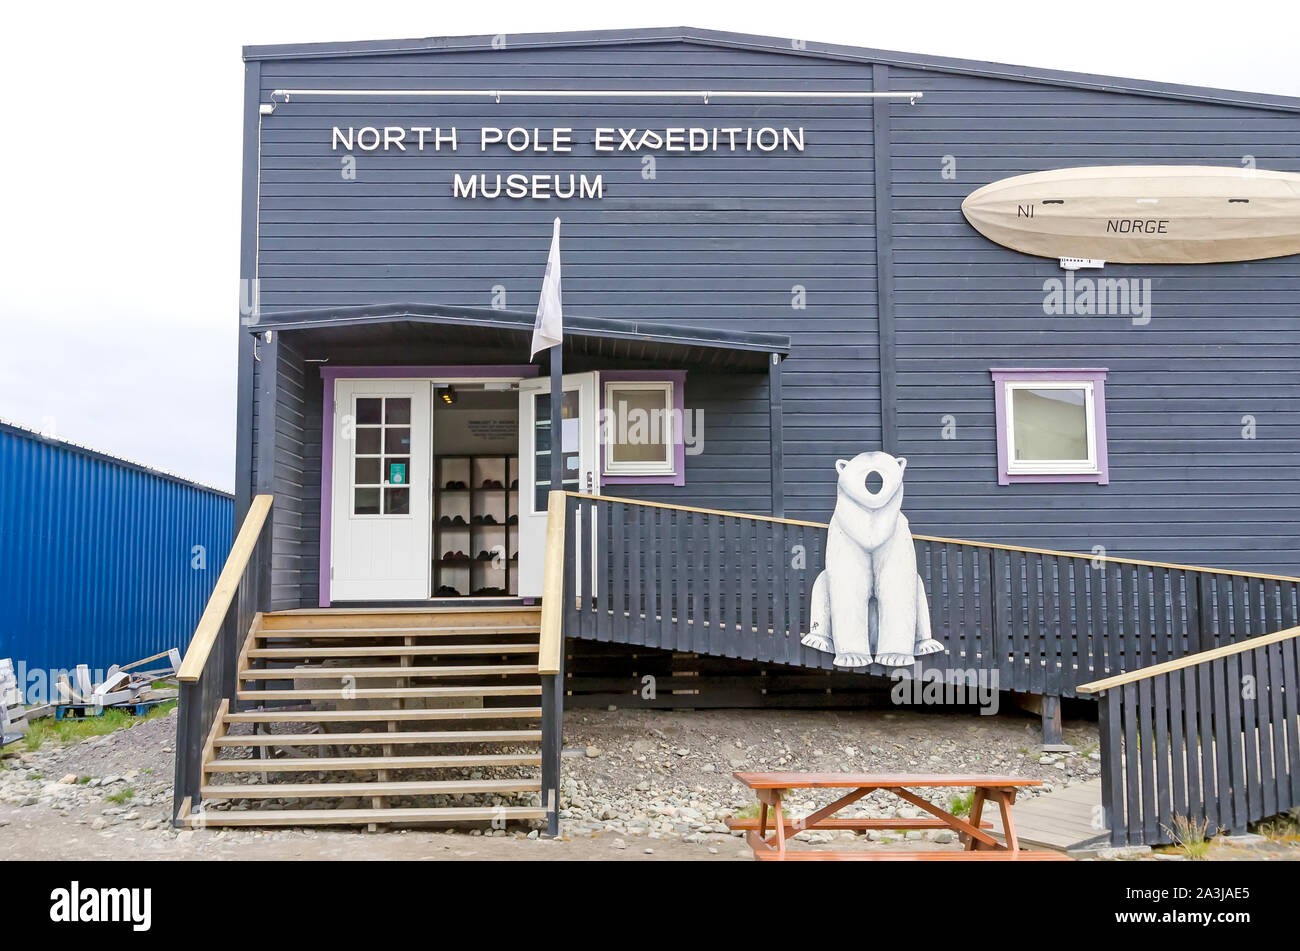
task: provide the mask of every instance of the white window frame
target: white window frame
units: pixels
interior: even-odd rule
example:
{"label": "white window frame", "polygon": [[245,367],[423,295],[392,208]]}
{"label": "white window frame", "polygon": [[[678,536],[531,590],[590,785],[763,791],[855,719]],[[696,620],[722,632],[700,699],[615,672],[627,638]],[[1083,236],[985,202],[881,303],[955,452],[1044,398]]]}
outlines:
{"label": "white window frame", "polygon": [[[1003,381],[1004,390],[1007,473],[1011,475],[1100,474],[1097,452],[1096,413],[1094,383],[1090,380],[1053,380],[1026,379]],[[1086,434],[1088,458],[1084,460],[1017,460],[1015,447],[1014,391],[1018,389],[1058,389],[1083,390],[1085,395]]]}
{"label": "white window frame", "polygon": [[603,382],[604,390],[603,406],[606,411],[606,419],[617,423],[612,392],[632,390],[658,391],[664,394],[664,415],[663,433],[666,458],[662,461],[616,462],[612,455],[617,441],[606,433],[603,442],[603,473],[612,476],[677,476],[675,447],[677,436],[674,426],[674,410],[676,405],[675,380],[643,381],[609,380]]}

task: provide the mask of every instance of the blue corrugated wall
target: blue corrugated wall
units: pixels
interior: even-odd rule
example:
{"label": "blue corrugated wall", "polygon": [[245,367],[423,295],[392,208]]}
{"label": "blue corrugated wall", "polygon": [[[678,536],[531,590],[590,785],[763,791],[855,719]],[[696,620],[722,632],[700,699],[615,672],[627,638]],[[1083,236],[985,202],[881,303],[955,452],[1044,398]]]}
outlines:
{"label": "blue corrugated wall", "polygon": [[0,657],[11,657],[30,671],[67,669],[83,662],[96,671],[170,648],[185,648],[217,578],[232,541],[233,502],[229,495],[0,423]]}

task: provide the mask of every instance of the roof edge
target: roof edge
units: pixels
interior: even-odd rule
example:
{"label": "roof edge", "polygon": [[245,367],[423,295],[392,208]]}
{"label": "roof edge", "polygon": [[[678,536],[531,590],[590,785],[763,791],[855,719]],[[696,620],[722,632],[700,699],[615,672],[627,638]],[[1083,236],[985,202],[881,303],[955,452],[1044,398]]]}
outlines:
{"label": "roof edge", "polygon": [[[1105,92],[1189,100],[1241,107],[1300,112],[1300,97],[1120,77],[799,40],[769,36],[683,27],[507,34],[509,45],[516,48],[628,45],[673,42],[746,49],[792,55],[888,65],[917,70],[965,74],[1016,81],[1087,88]],[[413,39],[244,46],[243,60],[286,60],[494,50],[502,34]]]}
{"label": "roof edge", "polygon": [[221,497],[233,501],[234,494],[221,488],[82,444],[50,435],[0,417],[0,433],[6,433],[41,444],[62,449],[99,461]]}
{"label": "roof edge", "polygon": [[[375,304],[293,310],[263,313],[258,323],[247,328],[251,334],[268,330],[295,331],[335,326],[387,323],[403,321],[462,322],[473,326],[492,327],[527,333],[535,324],[535,315],[526,311],[404,302],[387,302]],[[565,332],[577,336],[598,336],[626,338],[651,337],[663,342],[677,342],[748,351],[778,353],[782,358],[790,354],[791,344],[788,335],[763,332],[708,329],[638,318],[610,318],[565,314]]]}

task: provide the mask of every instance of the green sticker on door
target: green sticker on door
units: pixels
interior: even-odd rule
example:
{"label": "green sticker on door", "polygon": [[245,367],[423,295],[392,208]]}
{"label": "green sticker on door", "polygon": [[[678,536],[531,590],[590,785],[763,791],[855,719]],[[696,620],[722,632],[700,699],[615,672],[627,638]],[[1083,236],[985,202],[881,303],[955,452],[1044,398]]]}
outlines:
{"label": "green sticker on door", "polygon": [[402,463],[390,462],[389,467],[389,478],[388,480],[390,485],[403,485],[407,484],[407,463]]}

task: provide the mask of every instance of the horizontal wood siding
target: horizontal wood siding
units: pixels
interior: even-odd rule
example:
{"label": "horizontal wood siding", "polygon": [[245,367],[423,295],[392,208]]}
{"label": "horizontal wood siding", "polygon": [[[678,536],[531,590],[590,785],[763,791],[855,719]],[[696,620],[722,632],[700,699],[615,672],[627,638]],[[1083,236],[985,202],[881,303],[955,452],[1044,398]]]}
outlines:
{"label": "horizontal wood siding", "polygon": [[[1051,168],[1106,164],[1202,164],[1237,167],[1251,154],[1260,168],[1300,171],[1300,118],[1294,114],[993,79],[894,69],[891,84],[924,91],[919,107],[891,106],[892,191],[899,383],[900,452],[908,458],[906,506],[914,531],[1087,552],[1101,545],[1110,554],[1246,570],[1300,573],[1300,484],[1293,469],[1300,447],[1300,273],[1296,258],[1184,267],[1120,265],[1076,272],[1076,277],[1151,279],[1151,323],[1138,327],[1126,316],[1046,316],[1043,281],[1065,276],[1055,261],[1019,254],[984,239],[964,221],[959,204],[973,189],[1003,177]],[[992,366],[1108,367],[1106,383],[1110,484],[1020,484],[998,487]],[[1256,418],[1257,439],[1242,439],[1244,416]],[[955,418],[956,439],[941,438],[945,415]],[[946,155],[955,163],[955,179],[942,177]]]}
{"label": "horizontal wood siding", "polygon": [[[260,255],[261,301],[266,311],[401,300],[484,307],[494,304],[495,287],[505,288],[505,306],[526,311],[536,307],[553,216],[563,217],[564,302],[567,313],[789,334],[795,350],[783,368],[787,513],[828,514],[834,458],[880,443],[871,112],[870,102],[679,102],[639,100],[474,102],[392,98],[357,101],[297,98],[263,122]],[[278,88],[472,88],[493,87],[870,89],[870,66],[772,53],[666,43],[629,47],[564,47],[262,63],[263,102]],[[769,510],[767,378],[689,375],[686,407],[705,411],[705,452],[689,459],[687,487],[620,486],[626,494],[765,512]],[[595,154],[590,133],[595,126],[804,127],[805,152],[655,153],[656,178],[642,178],[641,154]],[[458,200],[450,196],[453,174],[474,172],[601,172],[607,195],[602,201]],[[344,180],[329,138],[332,126],[383,124],[457,126],[463,138],[457,153],[358,153],[356,180]],[[573,127],[575,150],[565,156],[479,152],[476,133],[481,126]],[[795,286],[806,288],[806,309],[791,307]]]}

